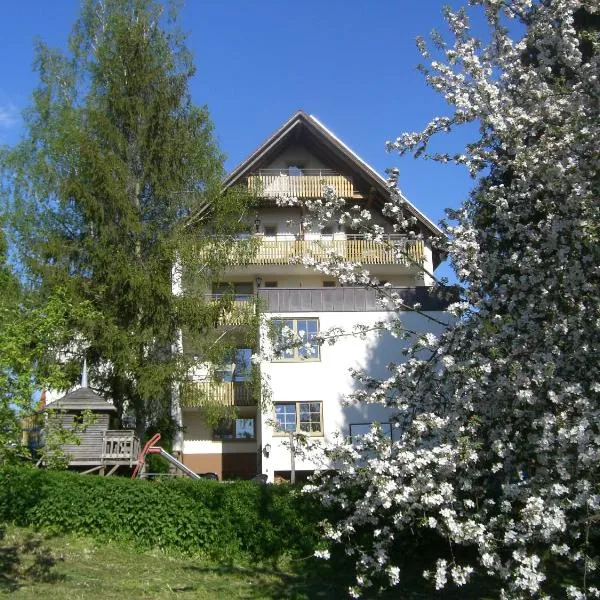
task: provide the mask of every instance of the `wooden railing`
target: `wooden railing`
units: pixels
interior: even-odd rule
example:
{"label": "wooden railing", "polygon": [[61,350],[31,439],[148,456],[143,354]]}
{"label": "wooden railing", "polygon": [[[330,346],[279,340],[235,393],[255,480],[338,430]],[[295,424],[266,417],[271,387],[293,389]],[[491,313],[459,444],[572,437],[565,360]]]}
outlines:
{"label": "wooden railing", "polygon": [[[256,265],[288,265],[299,261],[306,256],[319,260],[327,258],[328,254],[333,253],[346,261],[358,262],[368,265],[400,265],[409,266],[424,263],[424,240],[410,239],[401,235],[390,235],[381,241],[368,240],[359,235],[348,235],[341,239],[336,239],[337,235],[332,237],[330,236],[319,239],[265,239],[260,235],[252,236],[252,251],[237,252],[236,243],[231,247],[229,263],[231,266]],[[210,246],[205,246],[198,251],[198,260],[205,260],[210,251]],[[248,246],[248,239],[240,240],[240,245]]]}
{"label": "wooden railing", "polygon": [[329,185],[335,188],[337,194],[342,197],[352,197],[354,193],[352,180],[342,175],[325,174],[321,175],[287,175],[279,174],[270,174],[252,175],[248,177],[248,187],[260,196],[268,198],[279,197],[318,198],[323,196],[323,185]]}
{"label": "wooden railing", "polygon": [[189,382],[183,387],[181,395],[181,405],[184,407],[201,407],[208,402],[214,402],[226,406],[253,406],[257,404],[251,385],[245,382],[222,382],[208,381],[206,382]]}
{"label": "wooden railing", "polygon": [[[261,288],[259,292],[262,310],[267,313],[330,312],[375,312],[395,310],[392,303],[382,303],[378,301],[381,297],[377,290],[360,287],[341,287],[289,288],[280,287],[276,288]],[[411,307],[418,303],[423,311],[445,311],[450,303],[455,302],[459,299],[457,288],[450,287],[442,288],[436,288],[434,292],[431,287],[419,286],[417,287],[398,287],[390,288],[387,293],[396,293],[406,307]]]}
{"label": "wooden railing", "polygon": [[286,265],[297,261],[303,257],[311,257],[317,260],[322,260],[332,253],[341,256],[343,260],[372,265],[389,265],[396,264],[409,266],[415,262],[421,264],[424,259],[424,246],[422,240],[410,240],[402,237],[401,239],[391,239],[380,242],[364,239],[324,240],[261,240],[252,264],[265,265]]}
{"label": "wooden railing", "polygon": [[140,451],[140,444],[139,439],[133,430],[106,430],[103,436],[101,460],[106,461],[127,461],[132,462],[136,460]]}
{"label": "wooden railing", "polygon": [[40,448],[43,444],[43,426],[45,422],[45,414],[41,412],[25,416],[21,421],[21,444],[33,450]]}
{"label": "wooden railing", "polygon": [[[252,295],[235,297],[230,302],[226,302],[220,315],[219,314],[218,325],[244,325],[250,323],[252,318],[256,313],[256,298]],[[223,300],[223,298],[227,299],[227,295],[219,294],[208,294],[207,299],[215,302]]]}

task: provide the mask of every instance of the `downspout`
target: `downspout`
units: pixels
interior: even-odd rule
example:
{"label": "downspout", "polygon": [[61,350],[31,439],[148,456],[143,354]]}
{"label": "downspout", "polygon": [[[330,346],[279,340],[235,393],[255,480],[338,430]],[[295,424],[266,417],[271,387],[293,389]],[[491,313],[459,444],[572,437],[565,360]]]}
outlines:
{"label": "downspout", "polygon": [[[183,422],[182,411],[180,401],[180,392],[178,382],[172,382],[171,395],[171,408],[170,413],[174,426],[174,430],[172,442],[172,451],[174,455],[181,456],[183,452]],[[171,282],[172,280],[172,295],[177,296],[182,296],[182,267],[178,256],[176,255],[172,269]],[[177,328],[176,337],[171,347],[172,355],[183,355],[183,337],[181,328]]]}

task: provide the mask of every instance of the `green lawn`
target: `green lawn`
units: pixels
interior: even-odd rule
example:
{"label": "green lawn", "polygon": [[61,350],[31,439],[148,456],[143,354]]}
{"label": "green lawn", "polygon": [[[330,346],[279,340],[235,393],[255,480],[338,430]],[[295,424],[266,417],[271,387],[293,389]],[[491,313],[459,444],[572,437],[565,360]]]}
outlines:
{"label": "green lawn", "polygon": [[[4,529],[0,526],[0,596],[9,595],[16,600],[125,600],[142,598],[153,599],[236,600],[240,599],[297,600],[346,599],[347,574],[336,572],[321,561],[291,561],[278,567],[238,565],[219,565],[202,558],[158,551],[146,551],[120,543],[103,543],[89,537],[66,535],[53,536],[22,528],[8,527]],[[383,598],[413,600],[480,600],[498,596],[485,585],[478,586],[474,589],[445,590],[438,593],[421,585],[422,579],[415,573],[405,573],[404,588],[389,591]]]}
{"label": "green lawn", "polygon": [[137,598],[166,599],[284,599],[341,598],[345,596],[342,589],[318,578],[312,578],[293,573],[293,567],[285,569],[215,565],[197,558],[166,554],[158,551],[142,551],[122,545],[100,543],[92,539],[72,536],[49,536],[11,527],[6,530],[0,543],[0,593],[22,600],[129,599]]}

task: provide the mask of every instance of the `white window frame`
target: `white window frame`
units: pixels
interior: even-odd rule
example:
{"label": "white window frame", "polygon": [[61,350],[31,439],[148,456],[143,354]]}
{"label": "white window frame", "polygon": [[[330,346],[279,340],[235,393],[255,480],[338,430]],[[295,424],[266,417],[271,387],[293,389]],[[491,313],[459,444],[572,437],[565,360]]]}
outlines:
{"label": "white window frame", "polygon": [[[321,349],[319,344],[315,342],[316,352],[316,356],[301,356],[300,353],[301,347],[292,347],[283,352],[293,352],[293,356],[284,356],[283,354],[272,359],[273,362],[317,362],[321,360]],[[320,330],[320,320],[316,317],[277,317],[272,319],[272,323],[291,321],[292,323],[292,329],[295,335],[298,336],[298,321],[317,321],[316,334],[318,334]]]}
{"label": "white window frame", "polygon": [[[323,402],[319,400],[304,400],[300,401],[282,401],[274,402],[274,412],[275,422],[277,422],[276,406],[295,406],[295,427],[294,431],[281,429],[275,425],[274,430],[274,436],[282,437],[287,436],[291,433],[296,433],[313,437],[324,437],[323,408]],[[305,431],[300,428],[301,422],[300,420],[301,408],[303,404],[319,404],[319,431]]]}

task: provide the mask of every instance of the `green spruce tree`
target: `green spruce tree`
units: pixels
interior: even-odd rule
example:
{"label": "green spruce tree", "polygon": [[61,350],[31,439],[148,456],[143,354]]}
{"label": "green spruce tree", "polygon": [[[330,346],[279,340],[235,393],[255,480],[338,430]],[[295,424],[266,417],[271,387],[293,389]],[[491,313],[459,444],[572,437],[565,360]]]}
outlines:
{"label": "green spruce tree", "polygon": [[26,117],[28,136],[6,156],[9,206],[23,270],[42,294],[62,288],[73,303],[90,302],[98,318],[75,324],[80,334],[78,351],[86,354],[96,386],[115,402],[120,417],[126,408],[135,418],[137,432],[142,435],[149,426],[169,422],[172,391],[184,378],[190,364],[178,351],[181,328],[206,335],[216,323],[219,307],[203,301],[201,294],[173,293],[173,283],[183,271],[188,289],[203,290],[203,283],[214,279],[229,256],[230,246],[212,244],[205,233],[232,234],[239,225],[247,199],[243,192],[221,193],[222,157],[215,142],[208,111],[192,104],[188,84],[195,71],[172,11],[167,15],[160,3],[150,0],[85,0],[69,41],[68,51],[64,54],[38,44],[35,64],[41,81]]}

